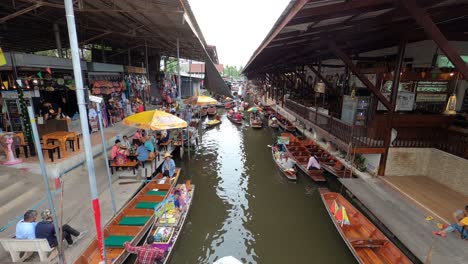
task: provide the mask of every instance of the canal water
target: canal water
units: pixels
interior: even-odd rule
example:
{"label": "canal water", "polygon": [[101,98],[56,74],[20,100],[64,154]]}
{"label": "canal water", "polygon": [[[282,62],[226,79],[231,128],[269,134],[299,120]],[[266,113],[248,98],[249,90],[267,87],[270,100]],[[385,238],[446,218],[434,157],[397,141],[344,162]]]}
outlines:
{"label": "canal water", "polygon": [[341,263],[356,263],[353,257],[333,225],[321,201],[318,191],[319,186],[301,174],[298,184],[289,182],[278,170],[271,156],[271,150],[267,147],[273,143],[278,133],[270,128],[255,130],[245,125],[241,127],[235,125],[228,120],[225,113],[221,113],[222,123],[219,127],[204,131],[199,147],[191,154],[190,161],[186,152],[182,160],[176,159],[177,165],[182,167],[182,180],[190,179],[196,186],[193,206],[170,263],[175,264],[211,263],[225,256],[233,256],[245,263]]}

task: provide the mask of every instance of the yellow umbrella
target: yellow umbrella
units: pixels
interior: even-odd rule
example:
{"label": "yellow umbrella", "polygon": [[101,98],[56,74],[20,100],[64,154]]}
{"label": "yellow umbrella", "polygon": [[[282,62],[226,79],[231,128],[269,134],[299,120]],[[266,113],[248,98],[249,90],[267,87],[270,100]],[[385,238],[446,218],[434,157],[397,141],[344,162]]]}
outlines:
{"label": "yellow umbrella", "polygon": [[187,127],[187,122],[169,113],[157,110],[149,110],[151,111],[146,111],[132,115],[128,117],[123,120],[123,124],[129,126],[136,127],[141,129],[162,130],[167,130],[174,129],[183,128]]}
{"label": "yellow umbrella", "polygon": [[184,101],[185,104],[190,104],[199,106],[210,105],[214,105],[218,103],[217,100],[207,96],[193,96],[185,100]]}

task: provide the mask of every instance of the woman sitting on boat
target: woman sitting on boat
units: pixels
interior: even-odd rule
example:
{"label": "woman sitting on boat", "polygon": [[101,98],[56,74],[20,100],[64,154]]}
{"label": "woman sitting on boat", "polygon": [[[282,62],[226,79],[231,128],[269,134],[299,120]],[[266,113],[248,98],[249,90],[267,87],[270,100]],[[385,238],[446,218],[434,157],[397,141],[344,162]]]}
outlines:
{"label": "woman sitting on boat", "polygon": [[286,153],[284,153],[279,161],[280,161],[280,165],[286,170],[291,169],[294,167],[294,160],[290,159],[289,160],[289,155]]}
{"label": "woman sitting on boat", "polygon": [[307,169],[310,170],[320,170],[321,168],[321,166],[318,157],[317,157],[314,155],[312,155],[309,159],[307,166]]}
{"label": "woman sitting on boat", "polygon": [[241,111],[237,111],[236,116],[235,117],[237,121],[241,121],[242,120],[242,116],[240,112]]}

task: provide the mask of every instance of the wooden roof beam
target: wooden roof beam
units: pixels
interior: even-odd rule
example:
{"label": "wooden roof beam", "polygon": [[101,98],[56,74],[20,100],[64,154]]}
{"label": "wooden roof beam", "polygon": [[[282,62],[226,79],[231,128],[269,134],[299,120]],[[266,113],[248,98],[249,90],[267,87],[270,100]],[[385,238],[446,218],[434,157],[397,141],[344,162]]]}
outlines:
{"label": "wooden roof beam", "polygon": [[37,3],[30,6],[17,11],[8,15],[4,17],[0,18],[0,24],[3,23],[4,23],[9,20],[27,13],[36,9],[42,6],[42,4],[41,3]]}
{"label": "wooden roof beam", "polygon": [[417,5],[417,3],[413,0],[399,0],[408,12],[414,19],[424,30],[429,37],[435,42],[444,53],[463,75],[464,79],[468,79],[468,66],[463,60],[458,52],[448,41],[426,11]]}
{"label": "wooden roof beam", "polygon": [[353,73],[353,74],[357,76],[360,81],[370,90],[387,109],[391,109],[391,104],[374,85],[370,82],[366,76],[362,74],[358,68],[356,67],[352,61],[344,51],[338,47],[334,41],[330,40],[328,40],[329,47],[331,48],[334,54],[344,62]]}

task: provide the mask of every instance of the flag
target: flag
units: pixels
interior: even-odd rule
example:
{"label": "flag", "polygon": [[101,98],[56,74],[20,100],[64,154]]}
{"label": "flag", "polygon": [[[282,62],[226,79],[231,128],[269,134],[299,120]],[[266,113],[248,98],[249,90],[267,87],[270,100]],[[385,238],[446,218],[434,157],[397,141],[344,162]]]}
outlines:
{"label": "flag", "polygon": [[47,66],[46,71],[47,73],[52,74],[52,72],[49,66],[48,68]]}
{"label": "flag", "polygon": [[332,204],[330,209],[332,214],[333,215],[337,215],[335,214],[339,211],[339,207],[335,199]]}
{"label": "flag", "polygon": [[16,81],[19,87],[23,87],[22,81],[19,79],[16,80]]}
{"label": "flag", "polygon": [[337,213],[335,216],[336,219],[339,224],[341,224],[341,226],[348,225],[350,225],[350,223],[345,207],[341,207],[341,208]]}
{"label": "flag", "polygon": [[3,81],[3,85],[7,90],[9,86],[9,85],[8,81]]}
{"label": "flag", "polygon": [[0,66],[5,65],[7,62],[4,54],[1,48],[0,49]]}
{"label": "flag", "polygon": [[42,79],[43,78],[42,73],[43,72],[38,72],[36,75],[40,78]]}

